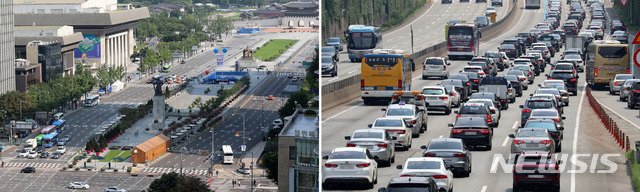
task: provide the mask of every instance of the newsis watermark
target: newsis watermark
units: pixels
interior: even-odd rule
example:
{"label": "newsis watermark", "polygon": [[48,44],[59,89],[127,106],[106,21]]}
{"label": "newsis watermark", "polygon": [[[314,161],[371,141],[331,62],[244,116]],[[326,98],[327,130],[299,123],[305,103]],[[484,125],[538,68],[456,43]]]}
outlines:
{"label": "newsis watermark", "polygon": [[[503,173],[511,174],[515,171],[518,173],[571,173],[601,173],[605,174],[610,173],[614,173],[618,168],[617,164],[609,159],[612,157],[619,157],[623,155],[619,154],[554,154],[550,156],[545,155],[535,156],[536,157],[530,156],[524,158],[520,155],[516,160],[516,154],[512,154],[506,157],[501,154],[494,154],[491,166],[490,173],[497,173],[499,167],[505,172]],[[605,166],[600,166],[596,169],[599,163]]]}

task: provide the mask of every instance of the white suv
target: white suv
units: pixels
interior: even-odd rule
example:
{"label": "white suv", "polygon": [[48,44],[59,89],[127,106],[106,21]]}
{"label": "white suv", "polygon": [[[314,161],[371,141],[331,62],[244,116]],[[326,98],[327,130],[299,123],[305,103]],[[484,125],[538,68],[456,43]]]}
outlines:
{"label": "white suv", "polygon": [[441,57],[428,57],[423,64],[422,79],[426,79],[430,77],[439,77],[443,79],[447,79],[449,75],[449,71],[447,67],[447,66],[451,64],[445,59]]}
{"label": "white suv", "polygon": [[452,103],[450,97],[449,92],[445,87],[437,86],[424,86],[422,90],[423,94],[425,97],[425,102],[429,104],[427,107],[428,110],[436,110],[443,111],[448,116],[451,112]]}
{"label": "white suv", "polygon": [[407,125],[402,118],[394,117],[382,117],[376,119],[373,124],[369,124],[368,127],[375,129],[382,129],[386,130],[389,135],[398,138],[394,144],[396,146],[402,147],[407,150],[412,147],[412,136],[411,138],[412,132],[411,127],[414,127],[411,125]]}
{"label": "white suv", "polygon": [[398,104],[392,104],[388,106],[388,108],[381,109],[386,112],[384,116],[387,117],[398,117],[403,119],[407,125],[412,125],[411,130],[413,134],[412,137],[419,137],[419,134],[424,130],[426,130],[427,123],[426,121],[427,116],[425,113],[424,109],[421,109],[416,106],[412,104],[405,104],[402,103]]}
{"label": "white suv", "polygon": [[339,148],[333,149],[330,155],[323,157],[326,161],[323,167],[322,177],[323,187],[325,189],[329,189],[331,184],[346,184],[361,183],[366,184],[369,188],[373,188],[377,181],[378,172],[377,171],[378,166],[375,160],[379,157],[374,157],[367,149],[358,147],[343,147]]}

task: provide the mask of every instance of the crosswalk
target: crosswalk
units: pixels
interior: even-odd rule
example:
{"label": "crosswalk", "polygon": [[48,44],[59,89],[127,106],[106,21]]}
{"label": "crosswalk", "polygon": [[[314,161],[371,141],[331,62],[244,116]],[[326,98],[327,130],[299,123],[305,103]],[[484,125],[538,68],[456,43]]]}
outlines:
{"label": "crosswalk", "polygon": [[[132,84],[128,87],[135,87],[142,88],[140,87],[149,88],[153,88],[154,85],[152,84]],[[179,85],[180,84],[163,84],[163,88],[168,86],[171,87],[175,87]]]}
{"label": "crosswalk", "polygon": [[54,163],[36,162],[6,162],[4,166],[7,167],[26,167],[45,168],[61,168],[63,167],[63,163]]}
{"label": "crosswalk", "polygon": [[[161,174],[173,172],[179,173],[180,172],[180,168],[179,167],[175,168],[167,167],[146,167],[148,168],[144,168],[139,172],[146,173],[156,173]],[[206,169],[194,169],[190,167],[183,167],[183,173],[187,174],[198,175],[204,175],[208,174],[208,170]]]}
{"label": "crosswalk", "polygon": [[277,76],[288,76],[289,74],[301,76],[303,77],[306,76],[306,73],[300,73],[284,72],[279,72],[278,71]]}

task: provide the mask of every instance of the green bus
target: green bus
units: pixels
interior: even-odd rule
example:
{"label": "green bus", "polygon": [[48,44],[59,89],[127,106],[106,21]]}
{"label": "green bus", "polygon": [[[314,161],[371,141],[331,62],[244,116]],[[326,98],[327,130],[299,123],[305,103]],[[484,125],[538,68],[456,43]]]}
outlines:
{"label": "green bus", "polygon": [[38,146],[41,146],[42,144],[43,136],[44,138],[45,134],[41,134],[35,137],[35,138],[37,141]]}
{"label": "green bus", "polygon": [[169,72],[171,68],[171,64],[169,63],[166,64],[162,66],[162,71],[166,73],[167,73]]}

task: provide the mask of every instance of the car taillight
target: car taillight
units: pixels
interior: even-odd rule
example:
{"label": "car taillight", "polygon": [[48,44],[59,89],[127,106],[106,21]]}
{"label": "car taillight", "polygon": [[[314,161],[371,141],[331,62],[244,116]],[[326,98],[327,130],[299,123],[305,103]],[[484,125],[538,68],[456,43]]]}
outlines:
{"label": "car taillight", "polygon": [[504,102],[503,98],[502,100],[501,98],[500,102]]}
{"label": "car taillight", "polygon": [[640,90],[635,90],[632,92],[636,93],[640,93]]}
{"label": "car taillight", "polygon": [[435,175],[433,176],[432,177],[432,178],[437,179],[445,179],[449,178],[445,175]]}
{"label": "car taillight", "polygon": [[477,79],[475,79],[472,81],[478,83],[480,81]]}
{"label": "car taillight", "polygon": [[486,73],[482,72],[478,72],[479,75],[484,75]]}
{"label": "car taillight", "polygon": [[513,143],[517,145],[520,144],[524,143],[524,141],[520,140],[514,140]]}
{"label": "car taillight", "polygon": [[380,143],[382,144],[378,144],[377,146],[383,148],[388,148],[388,144],[386,143]]}
{"label": "car taillight", "polygon": [[463,130],[459,129],[452,129],[452,133],[457,134],[461,132]]}
{"label": "car taillight", "polygon": [[415,177],[415,175],[405,174],[404,174],[399,177]]}
{"label": "car taillight", "polygon": [[368,167],[372,164],[368,163],[365,163],[361,164],[357,164],[356,167],[360,168],[364,167]]}
{"label": "car taillight", "polygon": [[450,49],[450,45],[447,45],[447,51],[451,50]]}
{"label": "car taillight", "polygon": [[386,131],[392,132],[396,132],[398,134],[405,134],[405,130],[399,129],[391,129]]}
{"label": "car taillight", "polygon": [[573,30],[574,31],[576,31],[575,27]]}
{"label": "car taillight", "polygon": [[443,65],[443,71],[446,71],[447,67],[446,65]]}
{"label": "car taillight", "polygon": [[626,73],[629,74],[630,73],[630,69],[626,69]]}
{"label": "car taillight", "polygon": [[457,157],[466,157],[466,154],[462,153],[456,153],[452,156]]}
{"label": "car taillight", "polygon": [[524,78],[519,79],[522,81],[526,81],[528,79]]}
{"label": "car taillight", "polygon": [[488,114],[487,115],[487,122],[492,122],[491,116]]}
{"label": "car taillight", "polygon": [[614,83],[615,86],[619,86],[619,83],[617,82]]}
{"label": "car taillight", "polygon": [[556,118],[552,119],[553,121],[560,122],[562,120],[559,118]]}
{"label": "car taillight", "polygon": [[448,100],[448,97],[439,97],[440,100]]}
{"label": "car taillight", "polygon": [[548,51],[545,51],[545,53],[548,53]]}
{"label": "car taillight", "polygon": [[547,145],[550,145],[551,144],[551,140],[542,140],[544,141],[540,141],[540,143]]}
{"label": "car taillight", "polygon": [[325,167],[338,167],[338,165],[336,164],[325,163]]}
{"label": "car taillight", "polygon": [[358,145],[351,143],[347,143],[346,147],[355,147]]}
{"label": "car taillight", "polygon": [[452,95],[452,96],[456,96],[456,95],[455,91]]}
{"label": "car taillight", "polygon": [[528,75],[531,76],[532,74],[530,71]]}
{"label": "car taillight", "polygon": [[423,70],[426,70],[426,65],[423,65]]}
{"label": "car taillight", "polygon": [[427,157],[436,157],[436,154],[432,153],[426,153],[422,156]]}
{"label": "car taillight", "polygon": [[480,132],[483,134],[488,134],[490,132],[489,129],[482,129]]}
{"label": "car taillight", "polygon": [[462,116],[459,114],[455,117],[458,118]]}
{"label": "car taillight", "polygon": [[409,122],[412,124],[416,124],[417,122],[417,120],[413,120]]}
{"label": "car taillight", "polygon": [[472,84],[469,82],[468,81],[467,86],[470,86]]}
{"label": "car taillight", "polygon": [[402,90],[403,81],[402,80],[398,80],[398,90]]}
{"label": "car taillight", "polygon": [[365,90],[365,80],[363,79],[361,79],[361,90]]}
{"label": "car taillight", "polygon": [[594,68],[594,76],[598,76],[598,68]]}
{"label": "car taillight", "polygon": [[474,45],[472,43],[471,48],[472,53],[474,49]]}
{"label": "car taillight", "polygon": [[522,112],[526,113],[530,113],[532,111],[529,109],[523,109]]}

